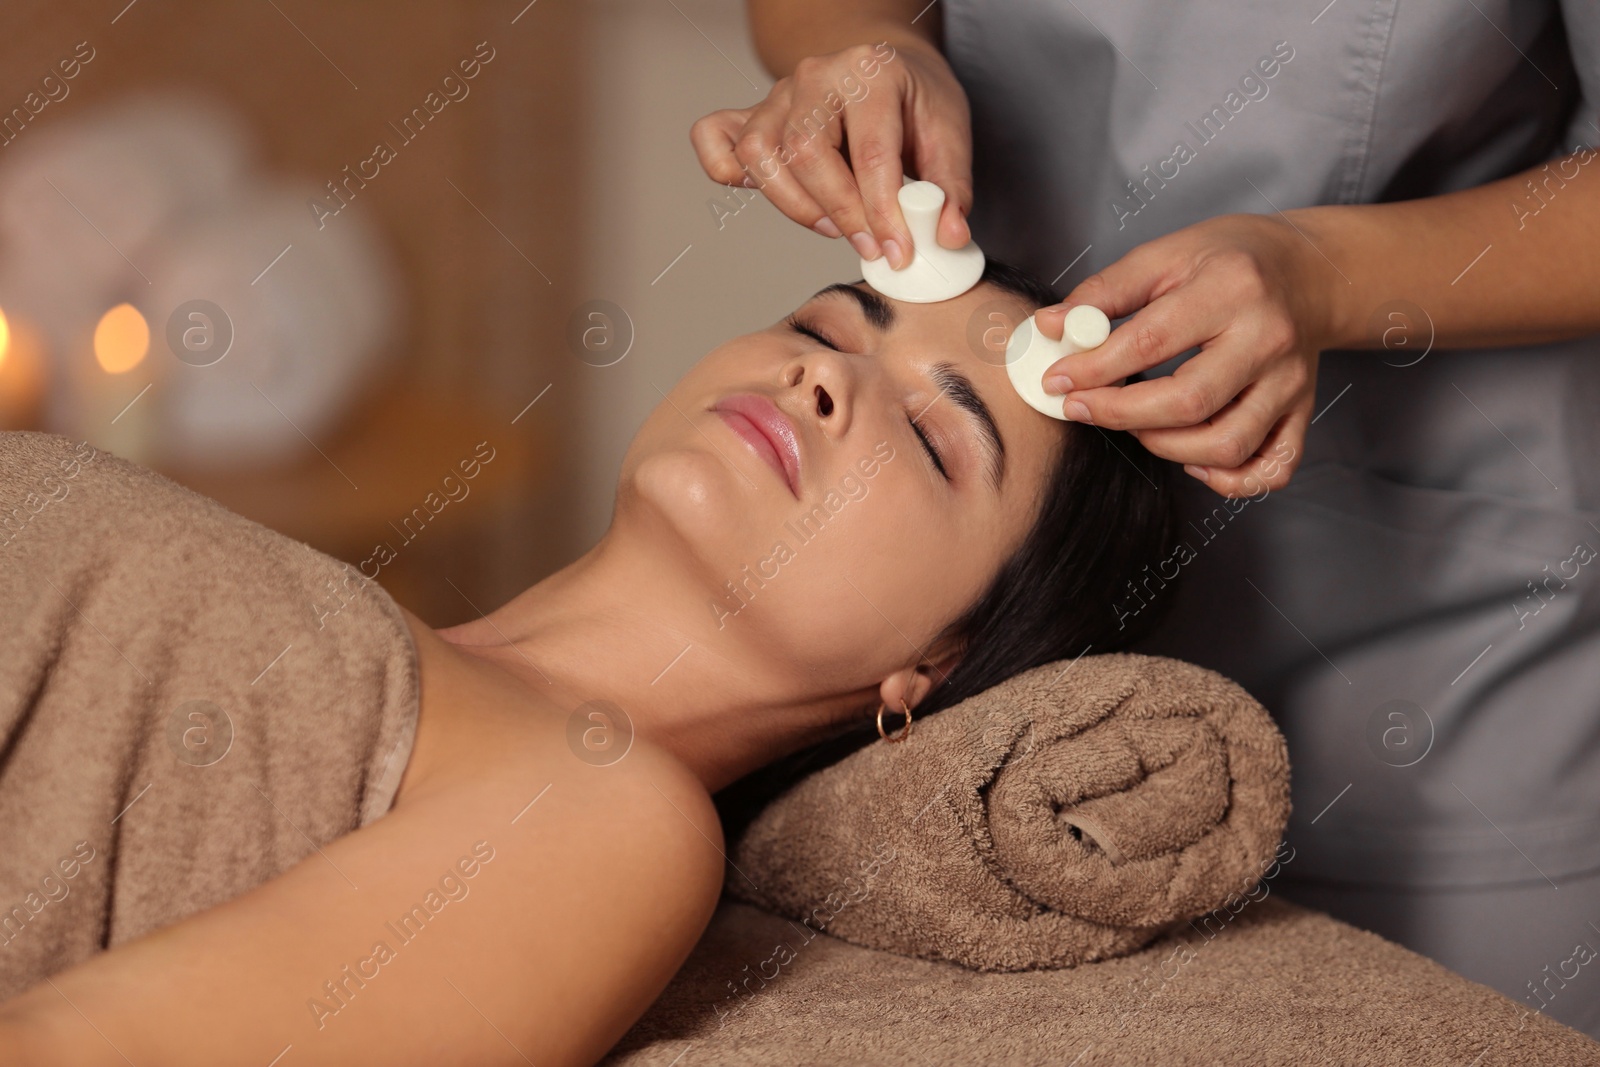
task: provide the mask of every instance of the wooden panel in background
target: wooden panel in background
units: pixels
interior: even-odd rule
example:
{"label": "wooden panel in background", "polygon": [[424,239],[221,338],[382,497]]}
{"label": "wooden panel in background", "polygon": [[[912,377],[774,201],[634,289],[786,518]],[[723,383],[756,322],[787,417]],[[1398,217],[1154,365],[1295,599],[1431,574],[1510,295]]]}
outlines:
{"label": "wooden panel in background", "polygon": [[[199,90],[236,108],[247,120],[267,168],[324,183],[369,156],[379,138],[397,146],[397,157],[354,195],[397,255],[404,286],[402,332],[386,382],[353,411],[344,433],[376,434],[359,446],[378,456],[393,454],[393,499],[420,498],[460,457],[445,453],[451,434],[408,431],[405,405],[384,398],[443,396],[430,427],[450,423],[461,435],[507,441],[523,477],[505,477],[472,504],[471,519],[446,528],[383,578],[399,600],[438,626],[473,615],[461,593],[485,609],[498,604],[576,554],[569,516],[575,491],[574,361],[561,342],[582,258],[583,178],[571,161],[583,157],[579,76],[586,22],[577,5],[399,0],[243,0],[225,3],[175,0],[97,3],[9,0],[0,17],[0,109],[14,106],[82,40],[96,50],[64,99],[43,109],[17,140],[96,103],[142,88],[177,87]],[[380,538],[394,520],[380,505],[348,511],[336,529],[312,516],[292,517],[294,472],[320,462],[310,447],[276,471],[239,475],[225,503],[250,517],[272,520],[335,555]],[[453,101],[406,144],[391,129],[464,60],[493,51],[464,97]],[[300,494],[306,508],[322,508],[311,474]],[[512,419],[548,385],[544,398],[512,426]],[[417,444],[441,454],[417,456]]]}

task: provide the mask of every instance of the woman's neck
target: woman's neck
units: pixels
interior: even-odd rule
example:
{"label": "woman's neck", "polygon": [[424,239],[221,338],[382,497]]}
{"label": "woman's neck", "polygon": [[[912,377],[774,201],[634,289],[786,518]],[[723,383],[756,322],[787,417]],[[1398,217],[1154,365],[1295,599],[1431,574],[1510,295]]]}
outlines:
{"label": "woman's neck", "polygon": [[634,735],[669,751],[714,791],[788,753],[835,734],[875,697],[873,692],[804,691],[780,650],[757,647],[747,636],[719,628],[707,605],[706,583],[687,563],[672,567],[657,556],[627,551],[609,535],[590,552],[481,618],[437,631],[444,640],[510,674],[536,699],[568,714],[590,701],[608,701],[627,713]]}

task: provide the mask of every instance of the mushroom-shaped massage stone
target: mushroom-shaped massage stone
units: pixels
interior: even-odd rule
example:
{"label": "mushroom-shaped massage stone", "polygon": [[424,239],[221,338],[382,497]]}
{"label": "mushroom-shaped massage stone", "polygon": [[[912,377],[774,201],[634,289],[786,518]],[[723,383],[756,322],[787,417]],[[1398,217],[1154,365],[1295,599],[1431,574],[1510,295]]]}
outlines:
{"label": "mushroom-shaped massage stone", "polygon": [[973,240],[956,250],[943,248],[936,241],[936,226],[946,195],[937,184],[926,181],[909,181],[899,189],[898,200],[911,236],[910,260],[901,270],[892,269],[885,255],[873,260],[861,259],[862,278],[882,295],[906,302],[925,303],[945,301],[959,296],[977,284],[985,266],[985,256]]}
{"label": "mushroom-shaped massage stone", "polygon": [[1110,331],[1110,323],[1104,312],[1090,305],[1078,305],[1068,310],[1063,323],[1061,341],[1051,340],[1039,331],[1031,314],[1013,331],[1007,343],[1006,366],[1012,385],[1025,402],[1043,414],[1065,421],[1062,396],[1045,393],[1042,384],[1043,373],[1056,361],[1066,356],[1096,348],[1106,340]]}

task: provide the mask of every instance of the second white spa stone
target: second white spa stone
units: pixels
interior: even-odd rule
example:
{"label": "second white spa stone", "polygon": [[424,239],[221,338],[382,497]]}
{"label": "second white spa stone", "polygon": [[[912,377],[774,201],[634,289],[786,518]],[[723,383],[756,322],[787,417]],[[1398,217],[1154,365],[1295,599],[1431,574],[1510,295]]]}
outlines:
{"label": "second white spa stone", "polygon": [[1042,381],[1044,373],[1055,361],[1066,356],[1096,348],[1106,340],[1110,331],[1110,322],[1103,311],[1088,305],[1078,305],[1068,311],[1063,322],[1063,335],[1060,341],[1051,340],[1039,331],[1031,314],[1014,330],[1007,343],[1006,366],[1013,387],[1030,406],[1044,414],[1065,421],[1062,396],[1044,392]]}
{"label": "second white spa stone", "polygon": [[898,200],[912,240],[911,259],[901,270],[893,270],[885,255],[873,260],[861,259],[862,278],[882,295],[905,302],[930,303],[953,299],[977,285],[985,265],[984,254],[973,240],[956,250],[945,249],[937,243],[936,232],[939,215],[946,198],[943,190],[934,183],[926,181],[908,181],[899,189]]}

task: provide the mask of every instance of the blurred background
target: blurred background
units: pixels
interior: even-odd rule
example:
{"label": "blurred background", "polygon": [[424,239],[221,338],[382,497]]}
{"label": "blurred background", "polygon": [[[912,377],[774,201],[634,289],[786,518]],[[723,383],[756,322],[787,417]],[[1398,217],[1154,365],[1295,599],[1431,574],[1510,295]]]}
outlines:
{"label": "blurred background", "polygon": [[708,111],[756,103],[772,84],[750,48],[742,5],[734,0],[384,0],[255,0],[9,1],[0,19],[0,429],[48,429],[147,465],[253,519],[373,573],[398,601],[438,627],[486,612],[583,552],[607,528],[618,464],[638,424],[693,361],[729,337],[769,325],[823,284],[860,275],[849,245],[805,232],[747,189],[736,193],[703,177],[688,140],[689,126]]}

